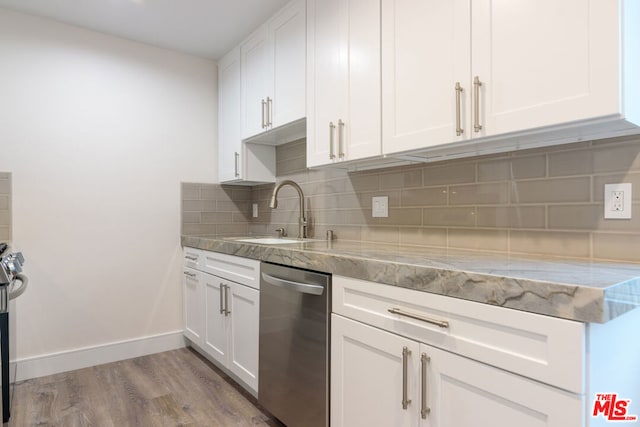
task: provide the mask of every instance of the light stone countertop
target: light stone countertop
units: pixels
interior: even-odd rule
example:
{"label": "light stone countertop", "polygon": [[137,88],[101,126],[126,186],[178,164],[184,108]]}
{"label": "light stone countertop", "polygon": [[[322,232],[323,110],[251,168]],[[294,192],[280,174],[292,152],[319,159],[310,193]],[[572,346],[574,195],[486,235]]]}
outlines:
{"label": "light stone countertop", "polygon": [[273,245],[239,242],[228,237],[208,236],[182,236],[182,246],[190,247],[340,275],[520,310],[578,321],[603,323],[640,306],[640,264],[597,262],[555,258],[519,257],[502,254],[341,241],[328,242],[319,240]]}

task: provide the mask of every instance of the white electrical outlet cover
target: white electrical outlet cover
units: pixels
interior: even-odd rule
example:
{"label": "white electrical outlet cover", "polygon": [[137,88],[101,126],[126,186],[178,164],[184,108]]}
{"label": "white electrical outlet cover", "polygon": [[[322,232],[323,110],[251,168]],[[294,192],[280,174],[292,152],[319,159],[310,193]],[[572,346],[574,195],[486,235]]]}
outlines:
{"label": "white electrical outlet cover", "polygon": [[604,199],[604,219],[631,219],[632,197],[632,183],[621,183],[619,184],[605,184]]}
{"label": "white electrical outlet cover", "polygon": [[388,217],[388,196],[376,196],[372,198],[372,217]]}

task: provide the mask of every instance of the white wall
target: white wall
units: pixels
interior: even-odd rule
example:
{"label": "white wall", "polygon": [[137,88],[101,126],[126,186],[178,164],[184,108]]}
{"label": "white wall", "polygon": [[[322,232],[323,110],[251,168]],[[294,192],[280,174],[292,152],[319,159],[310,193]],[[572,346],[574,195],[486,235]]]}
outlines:
{"label": "white wall", "polygon": [[17,301],[17,358],[21,359],[180,330],[182,326],[180,219],[180,181],[213,182],[216,176],[217,113],[216,63],[78,28],[0,9],[0,171],[13,172],[13,245],[24,252],[30,284],[26,293]]}

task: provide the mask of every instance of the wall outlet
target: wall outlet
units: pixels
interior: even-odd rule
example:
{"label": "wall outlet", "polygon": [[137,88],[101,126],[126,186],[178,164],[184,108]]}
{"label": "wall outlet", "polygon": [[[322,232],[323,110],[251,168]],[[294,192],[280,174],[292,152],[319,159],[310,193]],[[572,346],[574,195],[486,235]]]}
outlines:
{"label": "wall outlet", "polygon": [[377,196],[372,198],[372,217],[388,217],[388,196]]}
{"label": "wall outlet", "polygon": [[257,203],[253,203],[252,206],[252,216],[253,218],[257,218],[258,216],[258,205]]}
{"label": "wall outlet", "polygon": [[604,219],[631,219],[632,193],[632,187],[631,183],[622,183],[620,184],[605,184],[604,205]]}

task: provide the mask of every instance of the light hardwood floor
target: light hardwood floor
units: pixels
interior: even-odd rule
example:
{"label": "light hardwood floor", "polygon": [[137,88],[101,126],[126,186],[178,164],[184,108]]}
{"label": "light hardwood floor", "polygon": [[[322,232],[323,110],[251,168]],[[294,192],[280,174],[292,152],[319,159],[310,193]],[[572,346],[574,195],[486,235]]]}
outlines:
{"label": "light hardwood floor", "polygon": [[24,381],[16,384],[11,418],[8,425],[12,427],[35,426],[96,426],[100,427],[147,426],[283,426],[277,420],[273,419],[258,406],[255,399],[236,385],[223,373],[190,348],[176,350]]}

